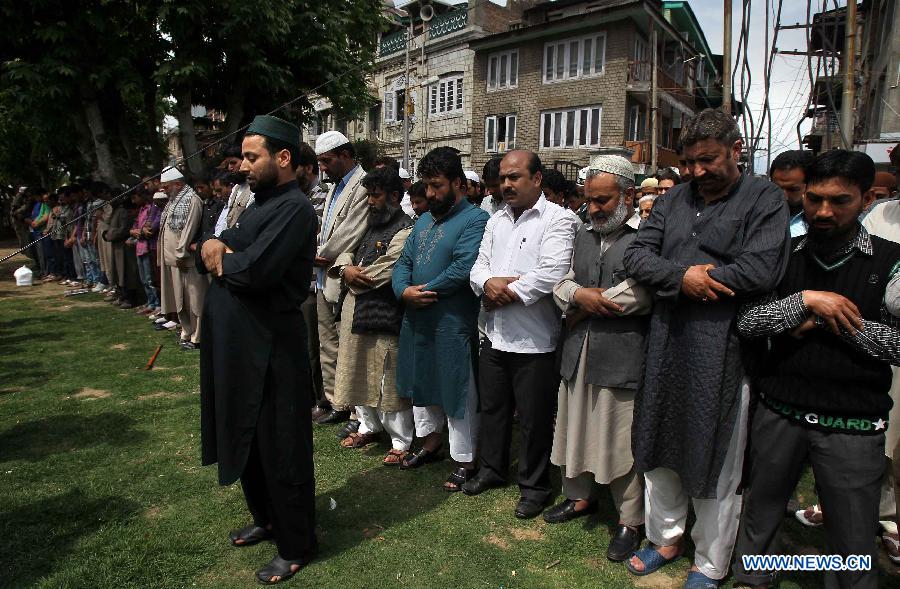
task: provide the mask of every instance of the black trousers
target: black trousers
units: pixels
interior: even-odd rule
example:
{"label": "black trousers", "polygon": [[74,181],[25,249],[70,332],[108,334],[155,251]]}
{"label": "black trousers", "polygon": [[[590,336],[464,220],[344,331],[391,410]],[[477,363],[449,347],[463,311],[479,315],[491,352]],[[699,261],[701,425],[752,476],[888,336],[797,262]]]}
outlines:
{"label": "black trousers", "polygon": [[315,497],[314,478],[302,484],[288,484],[279,477],[276,458],[277,452],[274,422],[274,405],[270,392],[266,391],[258,419],[256,432],[243,474],[240,478],[247,505],[256,525],[265,527],[271,524],[279,555],[286,560],[301,560],[309,563],[316,554],[318,546],[315,534]]}
{"label": "black trousers", "polygon": [[553,414],[560,378],[555,368],[555,353],[527,354],[498,351],[492,348],[490,341],[485,338],[480,352],[479,367],[480,401],[479,460],[481,471],[478,476],[487,480],[506,481],[509,468],[513,412],[518,409],[521,438],[518,466],[518,481],[522,497],[537,502],[545,502],[551,493],[550,478],[550,458],[553,436]]}
{"label": "black trousers", "polygon": [[744,502],[733,567],[735,580],[753,585],[774,583],[775,572],[744,570],[741,555],[767,555],[783,553],[778,536],[784,517],[784,508],[795,488],[807,460],[811,463],[823,512],[827,545],[822,554],[855,555],[872,555],[871,571],[811,573],[824,576],[824,587],[829,588],[876,588],[878,584],[876,545],[874,539],[877,533],[881,482],[886,466],[883,434],[868,436],[826,432],[805,427],[774,412],[763,403],[759,403],[752,422],[749,489],[744,491]]}

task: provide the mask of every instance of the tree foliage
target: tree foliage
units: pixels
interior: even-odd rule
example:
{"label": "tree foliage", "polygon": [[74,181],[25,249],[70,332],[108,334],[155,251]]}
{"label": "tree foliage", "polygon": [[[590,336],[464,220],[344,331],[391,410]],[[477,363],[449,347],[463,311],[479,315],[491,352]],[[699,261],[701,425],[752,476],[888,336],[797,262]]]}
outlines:
{"label": "tree foliage", "polygon": [[59,173],[86,174],[111,182],[119,182],[131,174],[159,169],[164,160],[162,125],[165,114],[176,116],[185,154],[198,147],[189,107],[200,104],[225,114],[224,132],[236,131],[257,114],[271,111],[290,100],[291,108],[278,114],[299,122],[312,111],[307,93],[312,90],[330,99],[336,111],[344,117],[355,116],[370,106],[364,80],[373,60],[380,22],[381,0],[288,0],[278,3],[251,3],[235,0],[222,0],[212,3],[201,0],[31,0],[27,2],[3,2],[0,9],[6,32],[0,39],[0,182],[43,182]]}

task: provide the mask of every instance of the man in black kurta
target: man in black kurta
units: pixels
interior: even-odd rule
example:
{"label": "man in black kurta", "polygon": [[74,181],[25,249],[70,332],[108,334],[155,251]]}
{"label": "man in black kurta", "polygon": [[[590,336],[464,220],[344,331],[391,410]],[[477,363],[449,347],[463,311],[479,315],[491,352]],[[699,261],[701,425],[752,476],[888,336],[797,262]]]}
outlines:
{"label": "man in black kurta", "polygon": [[279,554],[256,575],[266,584],[288,578],[315,556],[313,450],[311,425],[307,417],[312,396],[305,330],[300,307],[309,292],[317,226],[315,212],[296,182],[294,171],[299,150],[299,129],[274,117],[256,117],[242,143],[243,165],[256,198],[233,227],[222,232],[218,239],[206,239],[202,245],[203,262],[215,278],[207,295],[202,325],[205,344],[201,351],[201,417],[203,465],[218,463],[219,483],[225,486],[240,478],[254,524],[231,533],[231,544],[240,547],[273,537]]}
{"label": "man in black kurta", "polygon": [[645,574],[672,560],[685,549],[684,535],[689,504],[693,505],[696,521],[691,534],[696,548],[689,583],[715,587],[727,575],[740,509],[740,498],[735,494],[740,481],[745,442],[749,387],[744,377],[744,356],[749,350],[740,343],[734,324],[739,302],[769,292],[782,276],[788,257],[788,211],[781,191],[768,181],[741,174],[736,164],[743,145],[733,118],[709,108],[686,122],[681,133],[685,157],[692,172],[692,181],[674,188],[656,199],[652,212],[623,257],[628,275],[657,292],[649,330],[643,382],[636,397],[631,443],[637,471],[645,472],[645,504],[646,534],[652,545],[637,552],[628,565],[634,574]]}

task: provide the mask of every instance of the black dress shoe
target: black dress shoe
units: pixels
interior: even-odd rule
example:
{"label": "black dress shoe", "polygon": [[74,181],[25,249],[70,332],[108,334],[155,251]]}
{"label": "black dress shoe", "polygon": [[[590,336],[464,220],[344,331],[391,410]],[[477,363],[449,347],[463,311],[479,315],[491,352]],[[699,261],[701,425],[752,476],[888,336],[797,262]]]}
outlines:
{"label": "black dress shoe", "polygon": [[198,344],[193,342],[189,341],[182,341],[180,345],[181,349],[187,351],[194,350],[198,350],[201,346]]}
{"label": "black dress shoe", "polygon": [[464,494],[472,496],[480,494],[490,489],[505,486],[505,481],[490,480],[477,476],[463,484],[461,488]]}
{"label": "black dress shoe", "polygon": [[333,409],[316,420],[316,423],[322,425],[327,425],[340,423],[348,421],[350,414],[350,410],[345,410],[341,411]]}
{"label": "black dress shoe", "polygon": [[521,497],[515,508],[515,516],[520,519],[533,519],[542,513],[546,502],[539,502]]}
{"label": "black dress shoe", "polygon": [[611,541],[607,551],[607,557],[610,561],[621,562],[629,558],[640,546],[642,535],[640,529],[627,526],[621,525]]}
{"label": "black dress shoe", "polygon": [[567,499],[557,505],[546,510],[543,515],[543,519],[550,524],[566,522],[579,517],[587,515],[596,511],[596,503],[592,502],[585,508],[581,510],[576,510],[577,501]]}
{"label": "black dress shoe", "polygon": [[323,416],[331,410],[331,406],[329,403],[324,405],[316,405],[312,408],[311,413],[311,420],[315,421]]}
{"label": "black dress shoe", "polygon": [[340,429],[335,433],[336,437],[342,440],[347,437],[352,433],[357,433],[360,427],[360,421],[351,419]]}

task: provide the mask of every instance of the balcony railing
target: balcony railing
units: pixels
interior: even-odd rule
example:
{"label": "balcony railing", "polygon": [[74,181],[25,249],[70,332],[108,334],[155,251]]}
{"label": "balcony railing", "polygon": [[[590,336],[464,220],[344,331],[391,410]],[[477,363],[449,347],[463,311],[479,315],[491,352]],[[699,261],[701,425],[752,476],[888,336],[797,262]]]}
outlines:
{"label": "balcony railing", "polygon": [[403,49],[406,43],[407,37],[407,30],[405,29],[386,35],[382,35],[380,45],[380,51],[379,55],[383,57],[399,51]]}
{"label": "balcony railing", "polygon": [[468,12],[467,5],[463,4],[453,10],[434,17],[429,26],[429,38],[434,39],[465,28],[467,24]]}

